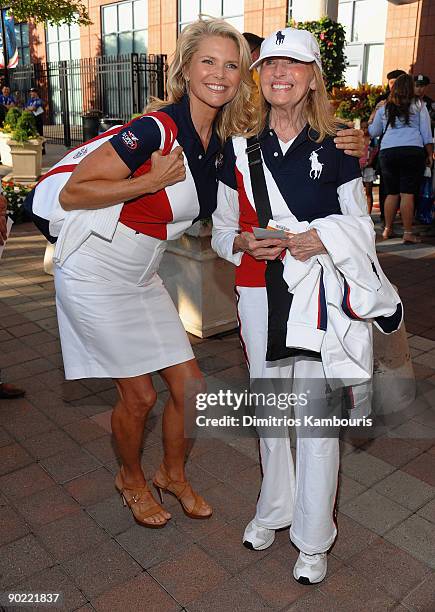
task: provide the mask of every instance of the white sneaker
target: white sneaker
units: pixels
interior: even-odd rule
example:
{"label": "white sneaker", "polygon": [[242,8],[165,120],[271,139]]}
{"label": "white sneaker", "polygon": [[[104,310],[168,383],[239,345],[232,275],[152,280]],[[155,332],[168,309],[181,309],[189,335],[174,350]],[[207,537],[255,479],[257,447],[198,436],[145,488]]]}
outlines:
{"label": "white sneaker", "polygon": [[327,552],[310,555],[300,551],[299,556],[293,570],[293,576],[299,583],[307,585],[311,584],[320,583],[325,578],[327,571]]}
{"label": "white sneaker", "polygon": [[275,537],[275,530],[263,527],[256,524],[254,520],[253,519],[246,527],[243,537],[243,545],[250,550],[262,550],[266,549],[273,544]]}

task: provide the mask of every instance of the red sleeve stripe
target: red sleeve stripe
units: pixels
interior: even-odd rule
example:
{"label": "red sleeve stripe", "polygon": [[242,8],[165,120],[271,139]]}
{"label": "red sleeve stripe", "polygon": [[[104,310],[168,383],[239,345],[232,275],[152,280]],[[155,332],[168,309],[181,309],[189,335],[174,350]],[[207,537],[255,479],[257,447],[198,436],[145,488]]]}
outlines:
{"label": "red sleeve stripe", "polygon": [[64,173],[71,173],[74,171],[78,164],[68,164],[70,165],[66,165],[58,166],[52,169],[42,176],[39,180],[37,184],[38,185],[44,180],[50,176],[57,174]]}

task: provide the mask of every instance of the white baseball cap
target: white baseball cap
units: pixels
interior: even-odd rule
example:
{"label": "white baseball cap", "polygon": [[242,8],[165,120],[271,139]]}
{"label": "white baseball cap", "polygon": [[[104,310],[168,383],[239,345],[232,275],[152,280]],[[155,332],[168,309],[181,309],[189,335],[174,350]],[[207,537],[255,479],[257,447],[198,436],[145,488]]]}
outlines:
{"label": "white baseball cap", "polygon": [[302,30],[291,28],[286,28],[276,31],[264,40],[261,46],[259,58],[251,65],[250,69],[257,67],[264,59],[272,57],[288,57],[307,62],[315,62],[322,71],[320,51],[318,43],[314,35],[306,30]]}

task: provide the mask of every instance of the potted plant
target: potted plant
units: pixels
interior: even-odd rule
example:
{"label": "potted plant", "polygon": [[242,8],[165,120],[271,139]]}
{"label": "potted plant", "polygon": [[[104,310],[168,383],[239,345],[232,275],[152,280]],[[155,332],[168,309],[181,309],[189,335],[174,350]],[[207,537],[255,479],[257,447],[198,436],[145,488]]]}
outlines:
{"label": "potted plant", "polygon": [[12,132],[16,127],[17,122],[22,113],[22,109],[15,107],[9,109],[6,114],[3,126],[0,131],[0,156],[2,165],[12,166],[12,160],[10,147],[8,143],[12,136]]}
{"label": "potted plant", "polygon": [[35,119],[31,111],[23,111],[17,122],[10,139],[8,143],[11,148],[13,175],[15,181],[29,182],[33,182],[37,180],[41,173],[42,161],[42,146],[44,142],[44,138],[39,136],[36,127]]}

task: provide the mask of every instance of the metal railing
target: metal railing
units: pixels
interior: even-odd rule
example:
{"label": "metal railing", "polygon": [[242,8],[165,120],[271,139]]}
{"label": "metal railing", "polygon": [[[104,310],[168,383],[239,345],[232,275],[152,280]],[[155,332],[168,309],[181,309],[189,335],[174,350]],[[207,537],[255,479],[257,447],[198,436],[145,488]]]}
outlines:
{"label": "metal railing", "polygon": [[40,97],[46,102],[44,120],[44,136],[53,142],[70,146],[83,141],[82,123],[81,116],[91,111],[100,111],[105,116],[118,118],[125,122],[129,121],[133,113],[140,113],[151,97],[166,98],[166,55],[134,54],[117,56],[100,56],[92,58],[43,63],[22,66],[10,71],[10,81],[12,92],[19,91],[25,100],[30,87],[37,87]]}

